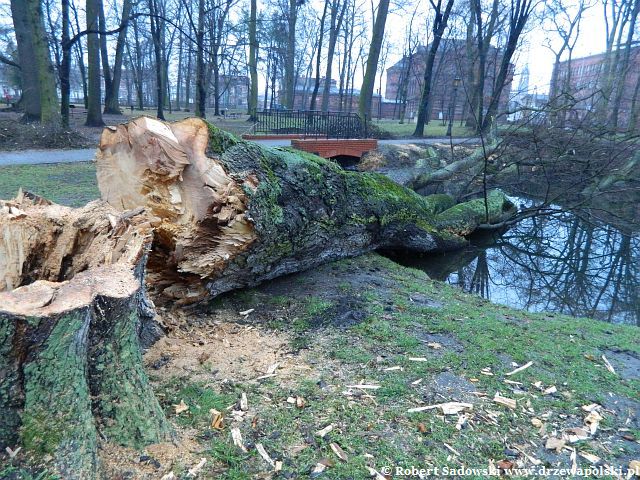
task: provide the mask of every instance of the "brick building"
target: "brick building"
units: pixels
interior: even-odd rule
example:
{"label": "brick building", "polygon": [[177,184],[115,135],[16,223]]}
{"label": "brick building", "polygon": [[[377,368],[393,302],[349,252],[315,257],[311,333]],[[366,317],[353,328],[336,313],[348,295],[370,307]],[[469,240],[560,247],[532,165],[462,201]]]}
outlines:
{"label": "brick building", "polygon": [[[358,112],[358,106],[360,91],[357,89],[340,91],[336,79],[330,79],[328,110],[334,112]],[[309,110],[312,96],[315,84],[315,77],[300,77],[297,82],[295,92],[293,110]],[[324,77],[320,79],[320,85],[317,96],[315,110],[321,111],[323,96],[323,91],[326,80]],[[381,106],[381,95],[374,93],[372,100],[372,116],[377,116]],[[281,91],[280,99],[283,96]]]}
{"label": "brick building", "polygon": [[[622,128],[630,127],[629,123],[633,117],[632,113],[635,107],[636,115],[640,109],[640,46],[631,48],[628,68],[626,72],[616,71],[613,75],[613,80],[610,84],[612,91],[609,95],[605,93],[608,89],[605,73],[608,62],[606,53],[602,53],[561,62],[555,65],[550,87],[550,97],[568,106],[565,110],[564,120],[572,125],[578,125],[588,121],[599,122],[611,122],[617,88],[621,89],[620,103],[618,113],[618,126]],[[622,62],[624,51],[610,53],[612,61],[618,64]]]}
{"label": "brick building", "polygon": [[[443,39],[435,59],[432,82],[430,112],[428,116],[430,120],[446,120],[453,101],[453,82],[456,77],[465,79],[469,70],[466,41],[458,39]],[[411,118],[417,115],[419,103],[422,92],[429,45],[418,47],[411,57],[405,56],[394,65],[387,69],[387,76],[385,98],[394,104],[392,117],[398,118],[402,101],[401,84],[408,76],[405,118]],[[502,51],[491,46],[487,55],[486,74],[484,89],[484,101],[485,111],[490,101],[493,90],[494,81],[502,60]],[[452,110],[454,120],[465,119],[470,109],[464,81],[458,90]],[[503,112],[507,110],[514,68],[511,63],[505,86],[500,97],[498,112]]]}

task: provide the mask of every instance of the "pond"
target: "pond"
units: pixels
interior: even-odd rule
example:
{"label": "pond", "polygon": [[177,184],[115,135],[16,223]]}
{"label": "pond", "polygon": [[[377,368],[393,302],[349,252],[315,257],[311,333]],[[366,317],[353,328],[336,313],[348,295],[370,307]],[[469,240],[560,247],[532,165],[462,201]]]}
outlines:
{"label": "pond", "polygon": [[504,234],[472,238],[470,247],[460,251],[420,256],[391,256],[395,260],[404,265],[422,269],[433,279],[444,281],[498,303],[535,312],[546,311],[593,318],[614,323],[640,325],[640,236],[637,231],[623,231],[613,226],[585,219],[583,215],[564,212],[523,220]]}

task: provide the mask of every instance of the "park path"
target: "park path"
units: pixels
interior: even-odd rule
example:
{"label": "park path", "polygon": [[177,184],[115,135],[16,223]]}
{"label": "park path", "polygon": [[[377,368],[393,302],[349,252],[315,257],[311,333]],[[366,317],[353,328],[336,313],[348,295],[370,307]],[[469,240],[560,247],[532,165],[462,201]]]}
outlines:
{"label": "park path", "polygon": [[[33,150],[11,151],[0,152],[0,166],[35,164],[80,162],[93,160],[96,152],[95,147],[90,149],[52,150]],[[412,139],[403,139],[379,140],[379,145],[392,144],[425,144],[430,145],[438,143],[449,144],[449,138],[429,138],[420,140]],[[273,147],[278,146],[290,146],[290,140],[262,140],[255,142],[267,146]],[[453,144],[476,144],[480,141],[475,138],[453,138]]]}

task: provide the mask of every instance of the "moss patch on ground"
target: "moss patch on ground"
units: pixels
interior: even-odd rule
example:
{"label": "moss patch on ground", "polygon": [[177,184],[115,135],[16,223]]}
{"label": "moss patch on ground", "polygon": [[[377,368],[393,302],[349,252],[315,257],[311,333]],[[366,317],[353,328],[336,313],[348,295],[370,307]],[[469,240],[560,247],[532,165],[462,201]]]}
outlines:
{"label": "moss patch on ground", "polygon": [[[367,478],[371,467],[382,473],[384,467],[423,468],[488,468],[491,463],[524,468],[571,467],[570,450],[552,451],[545,448],[546,439],[583,425],[587,413],[581,407],[596,403],[603,418],[595,435],[567,446],[577,449],[577,465],[585,469],[591,464],[580,454],[600,456],[602,464],[624,468],[640,454],[639,379],[622,375],[618,364],[616,374],[609,372],[601,358],[605,352],[622,351],[639,358],[638,329],[552,314],[534,314],[496,305],[429,278],[420,271],[405,268],[377,255],[368,255],[274,281],[264,286],[223,296],[201,315],[225,315],[266,335],[285,335],[289,340],[289,355],[301,368],[291,379],[277,369],[274,376],[237,381],[231,379],[189,383],[189,378],[155,378],[168,414],[181,426],[185,420],[172,411],[182,398],[195,413],[226,407],[227,424],[222,430],[210,428],[210,418],[199,413],[186,422],[195,429],[208,461],[206,471],[211,478],[248,479],[274,470],[254,448],[260,443],[273,460],[282,461],[282,478],[308,478],[319,463],[326,467],[321,479]],[[446,416],[439,409],[410,413],[411,408],[453,401],[472,403],[473,409]],[[247,452],[234,445],[230,428],[239,428]],[[492,401],[496,393],[516,401],[515,410]],[[235,418],[242,392],[248,396],[248,410]],[[532,366],[509,377],[506,373],[530,361]],[[347,454],[346,462],[336,456],[335,444]],[[333,429],[323,438],[316,433],[330,424]],[[248,321],[236,313],[254,308]],[[481,471],[464,478],[487,478]],[[374,385],[374,390],[353,385]]]}
{"label": "moss patch on ground", "polygon": [[39,195],[56,203],[73,207],[79,207],[100,197],[97,185],[95,165],[93,162],[79,162],[77,163],[43,164],[35,165],[19,165],[0,167],[0,198],[5,199],[14,198],[19,188]]}

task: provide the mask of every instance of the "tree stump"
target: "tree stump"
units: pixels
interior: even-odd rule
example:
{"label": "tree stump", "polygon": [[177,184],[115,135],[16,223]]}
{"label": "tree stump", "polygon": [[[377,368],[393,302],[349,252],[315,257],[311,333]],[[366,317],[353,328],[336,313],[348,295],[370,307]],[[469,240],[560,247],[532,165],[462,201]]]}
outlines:
{"label": "tree stump", "polygon": [[47,464],[66,479],[100,478],[98,444],[103,440],[127,446],[137,447],[170,438],[170,429],[143,370],[139,338],[143,323],[152,323],[150,304],[144,293],[143,282],[145,264],[152,238],[153,227],[142,211],[118,212],[104,202],[93,202],[78,210],[52,204],[34,196],[20,194],[14,201],[0,201],[0,404],[0,448],[22,446],[35,464]]}

